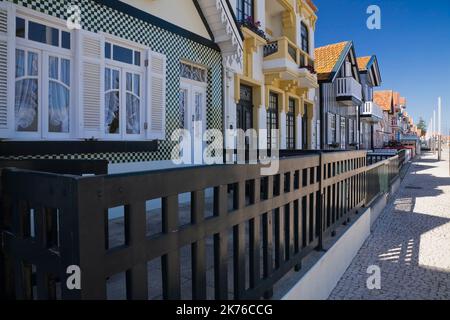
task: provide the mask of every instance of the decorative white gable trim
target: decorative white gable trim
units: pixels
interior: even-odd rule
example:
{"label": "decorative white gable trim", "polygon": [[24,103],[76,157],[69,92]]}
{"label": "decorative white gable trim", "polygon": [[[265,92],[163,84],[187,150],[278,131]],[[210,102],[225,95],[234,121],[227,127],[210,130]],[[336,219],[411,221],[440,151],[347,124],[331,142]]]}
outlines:
{"label": "decorative white gable trim", "polygon": [[236,23],[232,13],[224,0],[198,0],[198,3],[213,34],[216,43],[217,43],[221,50],[224,61],[226,67],[232,68],[235,72],[242,73],[243,61],[243,42],[239,31],[239,27]]}

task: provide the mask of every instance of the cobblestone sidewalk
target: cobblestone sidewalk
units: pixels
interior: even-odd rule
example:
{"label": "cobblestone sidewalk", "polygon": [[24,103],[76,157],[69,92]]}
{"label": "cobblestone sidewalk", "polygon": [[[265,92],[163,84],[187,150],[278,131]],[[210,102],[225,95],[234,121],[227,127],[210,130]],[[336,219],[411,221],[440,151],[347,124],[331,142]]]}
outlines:
{"label": "cobblestone sidewalk", "polygon": [[[332,300],[354,299],[450,299],[450,185],[448,155],[446,149],[444,161],[436,162],[437,156],[428,153],[412,164],[397,194],[388,204],[376,223],[373,232],[358,253],[330,296]],[[381,273],[381,289],[368,290],[366,284],[368,277],[367,268],[372,265],[380,266]]]}

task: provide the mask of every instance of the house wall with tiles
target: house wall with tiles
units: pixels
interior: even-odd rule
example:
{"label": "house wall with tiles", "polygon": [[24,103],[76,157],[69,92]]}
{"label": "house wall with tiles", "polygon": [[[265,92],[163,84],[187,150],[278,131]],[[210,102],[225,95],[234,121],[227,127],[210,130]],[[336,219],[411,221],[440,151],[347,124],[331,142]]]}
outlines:
{"label": "house wall with tiles", "polygon": [[81,154],[50,154],[42,156],[31,155],[18,157],[29,159],[106,159],[114,167],[113,172],[133,171],[134,163],[140,163],[135,167],[141,169],[161,168],[171,163],[171,151],[175,144],[170,141],[171,133],[179,127],[180,117],[179,111],[180,61],[186,60],[206,67],[208,79],[207,90],[206,117],[207,129],[215,129],[222,130],[222,115],[223,81],[222,76],[223,70],[221,52],[211,46],[206,45],[187,37],[152,24],[148,22],[102,4],[101,1],[83,0],[73,1],[51,0],[36,1],[32,0],[15,1],[2,0],[1,2],[12,2],[19,7],[24,7],[65,21],[68,17],[68,5],[78,5],[81,10],[81,23],[83,29],[96,33],[101,32],[146,46],[151,50],[165,55],[167,59],[166,80],[166,139],[158,142],[158,151],[153,152]]}

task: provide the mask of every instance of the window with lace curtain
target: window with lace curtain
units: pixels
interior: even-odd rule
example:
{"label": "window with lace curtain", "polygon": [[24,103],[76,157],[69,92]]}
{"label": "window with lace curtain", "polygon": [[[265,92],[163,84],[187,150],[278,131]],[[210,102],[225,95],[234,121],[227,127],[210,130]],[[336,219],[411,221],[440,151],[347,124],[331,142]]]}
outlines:
{"label": "window with lace curtain", "polygon": [[72,80],[72,66],[71,33],[55,27],[23,17],[17,15],[16,20],[15,80],[14,117],[14,128],[19,136],[32,138],[51,137],[59,138],[69,136],[73,127],[71,102]]}
{"label": "window with lace curtain", "polygon": [[144,138],[143,82],[145,70],[141,61],[141,51],[121,45],[108,42],[105,43],[105,57],[106,61],[104,79],[104,125],[106,137],[116,140],[120,140],[130,138]]}

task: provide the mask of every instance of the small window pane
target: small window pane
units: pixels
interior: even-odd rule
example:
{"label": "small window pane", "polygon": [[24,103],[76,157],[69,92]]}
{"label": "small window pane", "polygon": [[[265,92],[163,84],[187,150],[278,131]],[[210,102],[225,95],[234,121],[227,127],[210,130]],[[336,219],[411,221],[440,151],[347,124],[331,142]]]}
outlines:
{"label": "small window pane", "polygon": [[61,59],[61,81],[68,86],[70,86],[70,61],[66,59]]}
{"label": "small window pane", "polygon": [[193,75],[192,79],[196,81],[201,81],[201,75],[200,77],[201,70],[199,68],[195,67],[193,67]]}
{"label": "small window pane", "polygon": [[69,49],[71,49],[71,36],[69,32],[62,31],[62,48]]}
{"label": "small window pane", "polygon": [[180,65],[180,75],[181,77],[189,79],[200,82],[206,82],[206,71],[205,69],[200,67],[194,66],[181,62]]}
{"label": "small window pane", "polygon": [[130,73],[126,73],[126,90],[128,91],[132,91],[132,74]]}
{"label": "small window pane", "polygon": [[22,50],[16,49],[16,78],[21,77],[23,77],[25,74],[25,52]]}
{"label": "small window pane", "polygon": [[53,79],[58,79],[58,65],[59,59],[56,57],[50,56],[49,59],[49,77]]}
{"label": "small window pane", "polygon": [[112,89],[119,89],[120,79],[120,74],[118,70],[113,70],[112,73]]}
{"label": "small window pane", "polygon": [[180,103],[179,108],[180,120],[179,127],[180,129],[184,129],[185,127],[185,114],[187,103],[187,90],[185,89],[181,89],[180,92]]}
{"label": "small window pane", "polygon": [[206,72],[205,70],[201,70],[200,77],[201,75],[201,80],[199,81],[204,82],[205,82],[207,81]]}
{"label": "small window pane", "polygon": [[111,70],[107,68],[105,68],[105,91],[107,91],[111,89]]}
{"label": "small window pane", "polygon": [[111,91],[105,94],[105,127],[106,133],[112,134],[116,134],[120,133],[119,122],[119,117],[120,113],[119,104],[120,98],[119,91]]}
{"label": "small window pane", "polygon": [[28,63],[27,74],[30,76],[37,76],[38,74],[38,56],[36,53],[32,52],[28,52]]}
{"label": "small window pane", "polygon": [[28,27],[28,36],[29,40],[38,41],[36,42],[46,43],[46,26],[30,21],[29,20]]}
{"label": "small window pane", "polygon": [[38,129],[38,96],[39,92],[38,87],[38,79],[24,79],[16,81],[15,86],[15,125],[16,131],[23,132],[36,132]]}
{"label": "small window pane", "polygon": [[69,113],[70,97],[70,93],[68,88],[55,81],[51,80],[49,83],[49,119],[48,128],[49,132],[58,133],[69,133]]}
{"label": "small window pane", "polygon": [[25,20],[21,18],[17,17],[16,20],[16,36],[18,37],[25,38]]}
{"label": "small window pane", "polygon": [[134,77],[134,94],[138,96],[140,96],[140,76],[137,74],[135,74]]}
{"label": "small window pane", "polygon": [[140,134],[140,102],[139,98],[131,94],[127,93],[126,100],[126,128],[127,134]]}
{"label": "small window pane", "polygon": [[125,48],[120,46],[114,45],[113,50],[113,58],[114,60],[130,64],[133,64],[133,50]]}
{"label": "small window pane", "polygon": [[[51,35],[51,39],[47,39],[47,43],[57,47],[59,46],[59,30],[54,28],[50,28],[51,32],[49,34]],[[48,27],[47,28],[48,30]]]}
{"label": "small window pane", "polygon": [[112,70],[106,67],[105,72],[105,85],[106,89],[105,96],[105,132],[111,134],[116,134],[120,133],[120,124],[119,120],[120,112],[120,94],[118,90],[113,90],[119,88],[120,81],[119,72],[118,70]]}
{"label": "small window pane", "polygon": [[109,43],[105,43],[105,58],[110,59],[111,57],[111,44]]}
{"label": "small window pane", "polygon": [[28,36],[29,40],[37,41],[38,42],[55,46],[59,46],[59,30],[55,28],[51,28],[46,26],[42,24],[29,21],[28,26]]}
{"label": "small window pane", "polygon": [[134,54],[134,63],[136,66],[140,66],[141,64],[141,55],[139,51],[135,51]]}
{"label": "small window pane", "polygon": [[192,75],[192,67],[189,65],[182,63],[180,65],[180,76],[184,78],[191,79]]}

